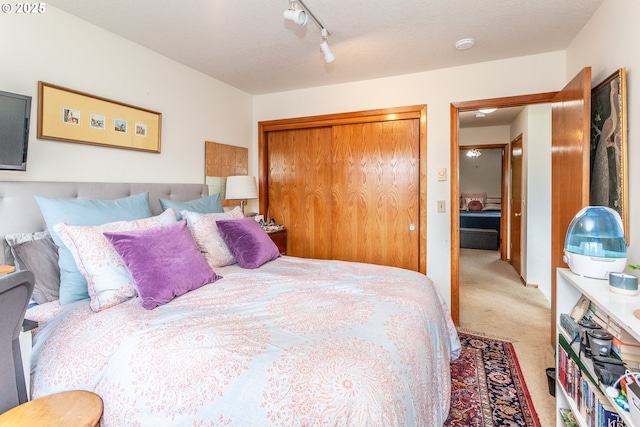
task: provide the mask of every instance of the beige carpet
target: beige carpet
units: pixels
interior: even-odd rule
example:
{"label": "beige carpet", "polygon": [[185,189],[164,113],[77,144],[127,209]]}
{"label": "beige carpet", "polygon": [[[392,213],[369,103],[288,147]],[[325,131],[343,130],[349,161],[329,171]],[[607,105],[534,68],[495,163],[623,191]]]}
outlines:
{"label": "beige carpet", "polygon": [[460,262],[460,330],[512,342],[528,388],[542,427],[555,426],[555,400],[549,393],[546,368],[554,366],[554,349],[550,342],[550,303],[537,288],[528,288],[523,285],[513,267],[507,262],[499,260],[499,251],[461,249]]}

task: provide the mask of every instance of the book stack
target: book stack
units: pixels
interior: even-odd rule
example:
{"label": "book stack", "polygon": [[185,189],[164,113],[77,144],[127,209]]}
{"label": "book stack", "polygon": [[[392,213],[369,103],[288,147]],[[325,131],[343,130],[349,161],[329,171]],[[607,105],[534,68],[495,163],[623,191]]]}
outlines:
{"label": "book stack", "polygon": [[558,353],[558,373],[557,380],[567,394],[574,402],[587,427],[625,427],[626,425],[609,400],[604,395],[584,366],[581,360],[573,350],[563,335],[559,335]]}
{"label": "book stack", "polygon": [[590,305],[589,311],[593,320],[613,336],[612,345],[612,354],[624,361],[627,368],[633,371],[640,370],[640,343],[613,319],[592,304]]}

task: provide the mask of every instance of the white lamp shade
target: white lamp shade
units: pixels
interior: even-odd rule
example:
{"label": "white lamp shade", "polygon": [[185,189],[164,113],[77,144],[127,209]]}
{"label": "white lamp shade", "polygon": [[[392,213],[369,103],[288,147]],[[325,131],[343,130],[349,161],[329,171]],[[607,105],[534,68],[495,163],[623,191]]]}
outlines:
{"label": "white lamp shade", "polygon": [[226,180],[226,184],[225,199],[230,200],[237,200],[254,199],[258,198],[258,194],[256,182],[253,176],[244,175],[242,176],[229,176]]}

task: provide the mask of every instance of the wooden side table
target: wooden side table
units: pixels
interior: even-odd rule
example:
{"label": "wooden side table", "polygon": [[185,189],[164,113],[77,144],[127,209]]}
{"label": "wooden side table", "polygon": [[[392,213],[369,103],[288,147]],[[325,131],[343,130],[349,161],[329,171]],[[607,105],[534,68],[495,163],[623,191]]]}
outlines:
{"label": "wooden side table", "polygon": [[286,255],[287,247],[287,229],[282,229],[276,231],[268,232],[268,234],[272,240],[276,245],[282,255]]}
{"label": "wooden side table", "polygon": [[15,271],[15,267],[10,265],[0,264],[0,275],[11,273]]}
{"label": "wooden side table", "polygon": [[77,427],[99,427],[103,409],[102,399],[97,395],[88,391],[77,390],[57,393],[30,401],[16,407],[0,415],[0,427],[49,427],[54,426]]}

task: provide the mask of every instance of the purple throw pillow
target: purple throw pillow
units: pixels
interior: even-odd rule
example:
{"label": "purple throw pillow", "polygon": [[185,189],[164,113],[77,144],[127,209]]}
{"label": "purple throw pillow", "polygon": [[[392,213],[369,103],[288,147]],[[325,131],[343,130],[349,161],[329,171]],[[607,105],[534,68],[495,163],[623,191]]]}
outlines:
{"label": "purple throw pillow", "polygon": [[224,220],[216,221],[220,234],[241,267],[249,269],[257,268],[267,262],[275,259],[280,256],[279,250],[275,244],[264,230],[261,225],[252,218],[244,218],[233,220]]}
{"label": "purple throw pillow", "polygon": [[105,232],[104,236],[108,239],[120,256],[133,278],[140,298],[142,307],[146,309],[151,309],[167,303],[176,297],[207,284],[212,283],[221,278],[211,269],[198,249],[188,228],[185,219],[175,223],[143,230],[138,230],[123,232]]}

